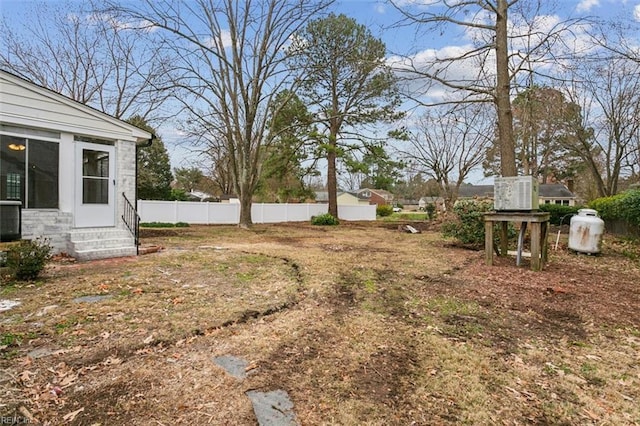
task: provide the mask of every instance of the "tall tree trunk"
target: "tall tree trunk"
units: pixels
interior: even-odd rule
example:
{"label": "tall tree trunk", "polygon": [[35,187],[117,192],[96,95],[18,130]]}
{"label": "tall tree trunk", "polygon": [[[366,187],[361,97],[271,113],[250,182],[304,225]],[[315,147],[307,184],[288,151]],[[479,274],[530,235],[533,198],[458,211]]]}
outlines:
{"label": "tall tree trunk", "polygon": [[337,196],[337,186],[336,163],[337,136],[332,129],[330,130],[328,151],[327,156],[328,165],[327,174],[328,207],[328,213],[337,218],[338,217]]}
{"label": "tall tree trunk", "polygon": [[244,189],[239,195],[240,203],[240,214],[239,227],[247,229],[252,225],[252,218],[251,214],[252,198],[250,192]]}
{"label": "tall tree trunk", "polygon": [[498,122],[498,130],[500,147],[501,173],[504,177],[517,175],[515,156],[515,144],[514,139],[512,113],[510,99],[510,83],[508,57],[508,35],[507,30],[508,8],[508,4],[507,0],[497,0],[496,27],[496,56],[497,78],[495,100],[497,108]]}

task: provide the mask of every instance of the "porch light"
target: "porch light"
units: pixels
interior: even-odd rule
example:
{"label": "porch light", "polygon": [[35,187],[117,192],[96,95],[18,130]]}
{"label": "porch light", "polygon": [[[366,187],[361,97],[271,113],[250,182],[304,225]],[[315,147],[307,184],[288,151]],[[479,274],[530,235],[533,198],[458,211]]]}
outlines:
{"label": "porch light", "polygon": [[12,143],[8,145],[8,148],[15,151],[22,151],[26,149],[26,146],[22,144],[16,144]]}

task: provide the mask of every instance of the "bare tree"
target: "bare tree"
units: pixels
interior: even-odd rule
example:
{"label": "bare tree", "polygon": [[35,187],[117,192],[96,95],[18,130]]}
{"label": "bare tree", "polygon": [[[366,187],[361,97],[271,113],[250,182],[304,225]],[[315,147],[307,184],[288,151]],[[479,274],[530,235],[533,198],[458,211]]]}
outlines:
{"label": "bare tree", "polygon": [[451,49],[442,55],[436,54],[424,61],[424,54],[419,61],[417,56],[404,56],[400,62],[400,71],[408,75],[414,87],[415,80],[427,82],[418,95],[422,95],[435,84],[460,94],[456,102],[491,102],[496,106],[500,155],[500,167],[502,176],[515,176],[517,172],[516,165],[512,110],[510,97],[521,73],[528,74],[539,72],[530,65],[551,61],[560,62],[559,51],[564,51],[565,37],[578,21],[570,20],[559,23],[538,19],[543,1],[531,2],[517,0],[433,1],[420,2],[418,6],[411,3],[407,6],[392,0],[392,4],[403,14],[404,18],[400,25],[417,25],[417,31],[446,31],[453,28],[463,32],[470,43],[458,49]]}
{"label": "bare tree", "polygon": [[231,194],[234,188],[233,179],[230,164],[231,160],[224,144],[211,144],[206,151],[203,161],[207,175],[212,181],[214,183],[217,194],[222,195]]}
{"label": "bare tree", "polygon": [[177,55],[179,59],[173,64],[179,76],[173,82],[183,93],[175,99],[180,102],[191,126],[200,127],[200,141],[216,144],[223,144],[228,155],[234,188],[240,199],[241,206],[240,227],[251,226],[251,201],[260,177],[265,147],[271,143],[273,133],[269,130],[269,118],[277,94],[291,86],[288,70],[283,65],[290,36],[301,28],[307,20],[325,8],[329,1],[312,2],[303,0],[195,0],[188,2],[173,0],[142,0],[134,3],[109,2],[110,6],[107,12],[115,12],[128,22],[143,22],[162,31],[163,37],[161,48]]}
{"label": "bare tree", "polygon": [[456,201],[459,188],[472,170],[481,165],[484,158],[484,152],[492,142],[495,131],[494,124],[495,118],[483,104],[458,105],[455,109],[443,105],[430,108],[420,121],[417,132],[409,138],[409,149],[402,153],[404,157],[408,159],[415,169],[436,180],[449,207]]}
{"label": "bare tree", "polygon": [[573,79],[567,83],[566,96],[582,106],[585,123],[579,123],[584,131],[576,132],[575,137],[566,140],[566,145],[582,158],[588,166],[597,187],[599,196],[609,196],[617,193],[620,179],[625,176],[634,175],[640,166],[638,162],[640,151],[640,63],[626,58],[615,58],[606,56],[582,62],[582,66],[576,69]]}
{"label": "bare tree", "polygon": [[80,102],[94,107],[118,118],[137,116],[145,120],[162,115],[159,110],[169,95],[166,90],[167,72],[162,65],[172,62],[169,58],[162,56],[146,42],[150,32],[123,25],[108,14],[97,14],[90,9],[77,9],[77,3],[53,5],[48,3],[37,3],[32,10],[26,10],[23,19],[4,19],[0,27],[3,35],[3,47],[0,51],[0,67]]}
{"label": "bare tree", "polygon": [[[514,127],[517,163],[518,170],[525,175],[532,175],[543,183],[555,180],[561,180],[574,177],[577,172],[584,168],[582,158],[576,154],[574,150],[567,147],[566,141],[575,138],[577,134],[584,134],[585,129],[580,127],[582,120],[580,107],[576,104],[567,100],[562,92],[554,88],[534,85],[517,95],[512,103],[514,118]],[[494,175],[499,168],[499,147],[495,144],[489,148],[483,165],[487,176]]]}

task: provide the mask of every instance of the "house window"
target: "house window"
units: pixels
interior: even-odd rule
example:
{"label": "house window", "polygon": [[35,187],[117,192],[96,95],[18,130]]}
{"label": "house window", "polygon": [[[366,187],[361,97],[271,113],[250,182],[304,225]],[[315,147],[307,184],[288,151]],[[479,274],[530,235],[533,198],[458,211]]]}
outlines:
{"label": "house window", "polygon": [[569,206],[569,200],[562,200],[562,205],[567,206]]}
{"label": "house window", "polygon": [[59,196],[58,192],[59,168],[59,144],[55,142],[50,142],[27,138],[5,135],[0,135],[0,200],[21,200],[23,208],[58,208]]}

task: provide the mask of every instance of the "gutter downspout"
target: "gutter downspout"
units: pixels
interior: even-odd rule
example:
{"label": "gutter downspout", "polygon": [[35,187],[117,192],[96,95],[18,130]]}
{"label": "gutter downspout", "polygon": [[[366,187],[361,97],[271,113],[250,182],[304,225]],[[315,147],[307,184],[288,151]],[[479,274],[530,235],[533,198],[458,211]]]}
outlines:
{"label": "gutter downspout", "polygon": [[[153,140],[157,139],[156,135],[152,133],[150,138],[144,143],[140,145],[136,144],[135,149],[135,176],[134,201],[134,205],[135,213],[137,216],[138,206],[138,168],[139,170],[138,163],[138,152],[139,148],[144,148],[149,147],[153,144]],[[140,243],[136,242],[136,255],[139,255],[139,244]],[[136,235],[138,232],[138,225],[136,225]]]}

